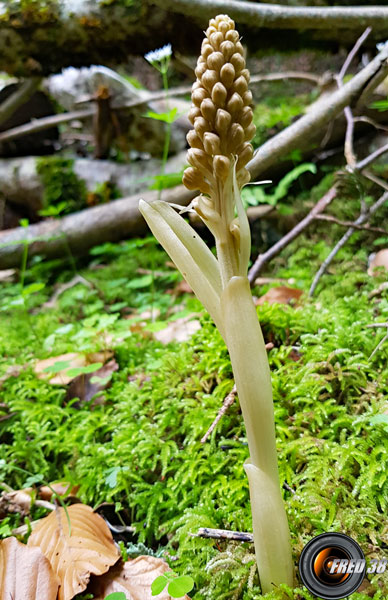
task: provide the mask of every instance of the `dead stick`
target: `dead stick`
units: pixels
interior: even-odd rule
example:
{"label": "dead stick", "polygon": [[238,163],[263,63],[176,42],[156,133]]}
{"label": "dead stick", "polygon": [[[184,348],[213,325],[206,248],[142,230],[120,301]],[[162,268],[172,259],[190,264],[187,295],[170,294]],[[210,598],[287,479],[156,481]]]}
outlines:
{"label": "dead stick", "polygon": [[[28,134],[36,133],[67,122],[92,118],[96,113],[96,107],[92,106],[87,108],[77,110],[32,120],[31,122],[12,128],[0,133],[0,142],[10,141],[24,136]],[[290,71],[290,72],[251,76],[251,83],[255,84],[265,81],[271,81],[282,80],[286,78],[306,80],[316,85],[320,82],[320,77],[313,74]],[[165,91],[161,90],[149,94],[146,96],[132,100],[117,106],[112,106],[112,111],[124,111],[139,107],[152,102],[165,99]],[[191,86],[180,86],[182,87],[172,88],[169,93],[170,97],[178,97],[187,95],[191,93]],[[0,108],[0,124],[1,122],[1,106]]]}
{"label": "dead stick", "polygon": [[234,540],[244,542],[253,543],[253,534],[246,532],[241,532],[225,530],[220,529],[204,528],[199,528],[196,534],[191,533],[190,535],[193,537],[200,537],[210,539],[223,539]]}
{"label": "dead stick", "polygon": [[316,105],[314,110],[310,111],[262,145],[256,152],[252,159],[247,165],[253,179],[261,175],[292,150],[304,148],[311,138],[323,127],[330,123],[341,111],[358,97],[365,99],[366,90],[369,93],[384,79],[388,72],[388,44],[370,63],[339,89]]}
{"label": "dead stick", "polygon": [[[201,444],[205,443],[212,433],[224,414],[226,413],[229,408],[233,403],[237,394],[237,389],[235,384],[231,391],[225,398],[222,406],[213,422],[201,440]],[[265,345],[267,350],[271,350],[274,346],[274,344],[270,342]]]}
{"label": "dead stick", "polygon": [[372,153],[364,159],[358,162],[358,169],[361,170],[368,166],[370,164],[382,155],[388,152],[388,144],[386,144],[381,147]]}
{"label": "dead stick", "polygon": [[325,272],[332,261],[341,248],[346,244],[355,231],[354,225],[361,225],[369,220],[369,219],[388,199],[388,192],[385,192],[366,212],[362,213],[339,241],[322,264],[315,277],[309,291],[309,297],[312,297],[318,284],[320,279]]}
{"label": "dead stick", "polygon": [[221,419],[223,415],[227,412],[228,408],[234,403],[235,397],[237,393],[237,389],[235,384],[231,391],[226,397],[223,402],[223,404],[213,422],[201,440],[201,443],[204,444],[210,436]]}
{"label": "dead stick", "polygon": [[388,235],[388,232],[381,228],[375,227],[368,225],[356,225],[355,222],[347,221],[342,221],[338,219],[331,215],[320,214],[322,215],[316,215],[315,220],[323,220],[335,223],[341,226],[346,227],[353,227],[354,229],[367,231],[381,234]]}
{"label": "dead stick", "polygon": [[337,190],[337,184],[333,185],[304,218],[292,229],[275,244],[264,253],[258,256],[258,257],[248,273],[248,278],[251,284],[255,281],[256,278],[263,268],[265,264],[277,255],[288,245],[306,229],[315,218],[326,209],[336,196]]}

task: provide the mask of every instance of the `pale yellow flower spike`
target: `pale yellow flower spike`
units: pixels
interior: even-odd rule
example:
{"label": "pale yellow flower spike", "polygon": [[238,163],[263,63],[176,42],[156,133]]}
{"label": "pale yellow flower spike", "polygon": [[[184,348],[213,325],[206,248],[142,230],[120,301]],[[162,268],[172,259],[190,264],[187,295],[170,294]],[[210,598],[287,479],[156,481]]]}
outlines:
{"label": "pale yellow flower spike", "polygon": [[210,21],[195,72],[197,79],[193,85],[192,102],[189,118],[194,128],[186,137],[191,147],[188,153],[188,161],[192,166],[185,170],[182,181],[189,190],[199,189],[203,195],[199,196],[193,206],[196,211],[212,232],[215,238],[218,256],[220,260],[222,282],[225,287],[231,276],[246,274],[250,249],[249,227],[244,226],[244,236],[241,227],[242,211],[238,211],[238,219],[235,218],[235,208],[239,206],[238,194],[241,187],[250,180],[250,175],[245,166],[252,157],[253,149],[250,142],[255,132],[255,127],[252,122],[253,116],[251,105],[252,95],[248,89],[249,72],[246,68],[242,45],[232,19],[225,15],[220,15]]}
{"label": "pale yellow flower spike", "polygon": [[191,165],[184,173],[183,182],[189,190],[199,190],[200,194],[191,205],[215,237],[217,255],[216,259],[192,227],[165,202],[155,202],[149,205],[141,201],[139,207],[154,234],[170,256],[214,320],[228,347],[246,430],[250,456],[244,465],[248,478],[250,492],[255,549],[262,592],[266,593],[283,582],[292,587],[294,574],[288,525],[279,483],[271,380],[266,349],[250,290],[247,274],[251,243],[249,225],[240,195],[241,187],[251,179],[246,165],[254,153],[250,143],[255,131],[251,106],[252,96],[248,89],[249,73],[246,68],[242,45],[232,19],[225,15],[220,15],[210,21],[195,72],[197,79],[193,86],[192,103],[189,118],[194,128],[187,136],[191,148],[188,152],[188,161]]}

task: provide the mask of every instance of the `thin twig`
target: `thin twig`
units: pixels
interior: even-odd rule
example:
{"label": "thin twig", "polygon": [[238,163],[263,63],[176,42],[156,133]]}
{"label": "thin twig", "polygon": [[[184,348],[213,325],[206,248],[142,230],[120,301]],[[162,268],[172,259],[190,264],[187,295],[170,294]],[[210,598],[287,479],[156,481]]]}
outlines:
{"label": "thin twig", "polygon": [[386,335],[382,338],[373,351],[369,357],[369,359],[370,361],[373,357],[387,340],[388,340],[388,324],[385,324],[386,328],[387,326],[387,331]]}
{"label": "thin twig", "polygon": [[218,423],[229,408],[234,402],[237,393],[237,389],[235,385],[234,385],[231,391],[225,398],[222,405],[216,417],[211,425],[201,440],[201,443],[204,444],[210,436],[214,430]]}
{"label": "thin twig", "polygon": [[309,291],[309,298],[313,295],[320,279],[327,269],[338,252],[347,242],[356,230],[354,226],[361,225],[368,221],[371,216],[388,200],[388,192],[385,192],[373,205],[362,214],[358,218],[339,241],[322,264],[314,278],[314,279]]}
{"label": "thin twig", "polygon": [[352,49],[349,53],[338,75],[338,79],[342,82],[345,75],[352,61],[360,48],[371,32],[373,28],[367,27],[363,33],[359,38],[354,45]]}
{"label": "thin twig", "polygon": [[[361,198],[361,213],[358,219],[350,225],[349,229],[339,241],[319,268],[314,278],[309,291],[309,296],[312,296],[320,279],[338,252],[347,242],[359,225],[363,225],[371,214],[367,209],[363,198]],[[348,170],[353,173],[361,169],[357,160],[354,149],[354,119],[352,111],[348,104],[344,109],[344,113],[347,124],[345,136],[344,153]],[[369,26],[359,38],[348,55],[336,79],[339,89],[343,88],[343,78],[353,59],[364,42],[371,32],[371,28]]]}
{"label": "thin twig", "polygon": [[383,189],[388,190],[388,183],[380,178],[370,171],[366,169],[363,169],[362,174],[368,179]]}
{"label": "thin twig", "polygon": [[256,278],[263,268],[266,263],[276,256],[288,245],[305,230],[311,222],[315,219],[317,215],[323,212],[335,198],[337,193],[337,184],[333,185],[304,218],[292,229],[275,244],[264,253],[259,255],[248,274],[248,278],[251,284],[255,281]]}
{"label": "thin twig", "polygon": [[388,143],[383,146],[379,148],[364,159],[358,162],[358,169],[361,170],[368,166],[374,161],[382,155],[388,152]]}
{"label": "thin twig", "polygon": [[199,528],[196,534],[191,533],[190,535],[193,537],[200,537],[210,539],[223,539],[234,540],[244,542],[253,543],[253,534],[246,532],[240,532],[227,530],[208,528]]}
{"label": "thin twig", "polygon": [[[237,394],[237,389],[235,384],[231,391],[224,399],[223,404],[218,413],[216,417],[207,431],[201,440],[201,443],[204,444],[210,436],[219,422],[223,416],[228,410],[230,406],[234,403],[235,398]],[[271,350],[275,346],[271,341],[265,345],[267,351]]]}
{"label": "thin twig", "polygon": [[348,221],[342,221],[331,215],[322,214],[315,217],[316,220],[323,220],[335,223],[341,226],[346,227],[353,227],[354,229],[367,231],[381,234],[388,235],[388,231],[377,227],[373,227],[369,225],[358,225],[354,222]]}
{"label": "thin twig", "polygon": [[364,122],[371,125],[376,129],[388,132],[388,127],[381,124],[376,121],[375,120],[365,116],[358,116],[353,118],[355,123],[360,122]]}
{"label": "thin twig", "polygon": [[[352,111],[349,105],[344,108],[344,113],[347,123],[345,138],[344,151],[345,156],[348,166],[352,168],[356,165],[356,158],[354,150],[354,120]],[[372,31],[372,30],[369,26],[359,38],[348,55],[336,79],[339,88],[343,87],[343,79],[351,63],[362,45]]]}

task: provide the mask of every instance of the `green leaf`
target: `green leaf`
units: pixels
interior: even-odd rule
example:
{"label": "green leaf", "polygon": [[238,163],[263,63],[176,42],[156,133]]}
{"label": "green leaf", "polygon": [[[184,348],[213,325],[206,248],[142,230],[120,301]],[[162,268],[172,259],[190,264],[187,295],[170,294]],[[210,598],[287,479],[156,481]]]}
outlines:
{"label": "green leaf", "polygon": [[110,380],[112,376],[110,375],[109,375],[105,377],[93,376],[90,380],[90,382],[93,384],[106,385]]}
{"label": "green leaf", "polygon": [[106,474],[105,483],[112,489],[114,489],[117,485],[117,476],[120,471],[121,471],[121,467],[112,467],[106,471],[107,476]]}
{"label": "green leaf", "polygon": [[106,596],[105,600],[127,600],[127,597],[124,592],[114,592]]}
{"label": "green leaf", "polygon": [[70,367],[70,361],[56,361],[54,364],[47,367],[42,371],[45,373],[54,373],[52,374],[58,373],[69,367]]}
{"label": "green leaf", "polygon": [[373,425],[381,424],[387,426],[388,428],[388,415],[386,414],[380,414],[382,415],[377,415],[373,416],[370,420],[370,424]]}
{"label": "green leaf", "polygon": [[83,374],[88,374],[96,371],[100,369],[103,365],[102,363],[96,363],[88,365],[87,365],[83,367],[77,367],[71,368],[66,371],[66,375],[73,378]]}
{"label": "green leaf", "polygon": [[164,575],[160,575],[152,582],[151,587],[152,596],[155,596],[161,593],[164,589],[167,584],[168,580],[167,579]]}
{"label": "green leaf", "polygon": [[158,113],[151,111],[147,111],[147,113],[143,115],[144,117],[165,122],[170,124],[174,122],[176,119],[178,110],[176,107],[167,112],[162,113]]}
{"label": "green leaf", "polygon": [[41,290],[45,288],[45,284],[43,283],[34,283],[22,289],[22,297],[26,297]]}
{"label": "green leaf", "polygon": [[182,172],[178,172],[174,173],[170,173],[159,175],[154,175],[154,183],[148,188],[152,190],[157,190],[170,188],[175,186],[181,183],[182,179]]}
{"label": "green leaf", "polygon": [[23,486],[27,488],[30,487],[36,483],[40,483],[43,481],[44,477],[42,474],[38,473],[39,474],[29,476],[26,480]]}
{"label": "green leaf", "polygon": [[168,588],[168,593],[174,598],[180,598],[192,590],[194,586],[194,580],[189,576],[180,576],[175,579],[169,583]]}
{"label": "green leaf", "polygon": [[153,280],[151,273],[143,276],[139,277],[133,279],[127,283],[126,287],[132,289],[137,289],[147,287],[151,285]]}

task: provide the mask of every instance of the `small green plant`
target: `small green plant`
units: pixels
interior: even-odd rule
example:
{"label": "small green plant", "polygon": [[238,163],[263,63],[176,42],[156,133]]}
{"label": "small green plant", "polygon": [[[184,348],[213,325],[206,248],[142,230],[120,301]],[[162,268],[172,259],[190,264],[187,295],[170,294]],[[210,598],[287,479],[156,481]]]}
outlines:
{"label": "small green plant", "polygon": [[181,598],[193,589],[194,585],[194,580],[189,576],[180,576],[173,571],[167,571],[162,575],[158,576],[152,583],[151,588],[152,596],[158,596],[165,588],[167,585],[167,591],[172,598]]}
{"label": "small green plant", "polygon": [[292,183],[304,173],[309,172],[315,174],[317,170],[315,165],[312,163],[302,163],[293,169],[283,177],[277,185],[272,193],[267,193],[263,187],[258,185],[250,186],[246,186],[242,192],[242,198],[245,206],[256,206],[262,203],[268,204],[275,207],[287,194]]}
{"label": "small green plant", "polygon": [[105,597],[105,600],[127,600],[127,597],[125,593],[123,592],[114,592]]}
{"label": "small green plant", "polygon": [[40,214],[44,216],[56,216],[70,213],[85,207],[87,198],[87,190],[85,182],[74,173],[74,160],[65,158],[53,157],[38,158],[36,162],[36,169],[44,187],[43,196],[43,208]]}
{"label": "small green plant", "polygon": [[[163,113],[157,113],[153,111],[149,111],[143,116],[166,123],[166,132],[162,157],[162,161],[161,174],[155,178],[153,189],[158,189],[160,193],[167,183],[167,187],[171,187],[171,176],[165,174],[165,169],[168,157],[171,137],[171,130],[172,124],[177,118],[177,109],[175,107]],[[171,44],[167,44],[161,48],[150,52],[145,55],[145,59],[162,75],[163,86],[166,95],[167,109],[168,107],[168,72],[172,51]]]}

